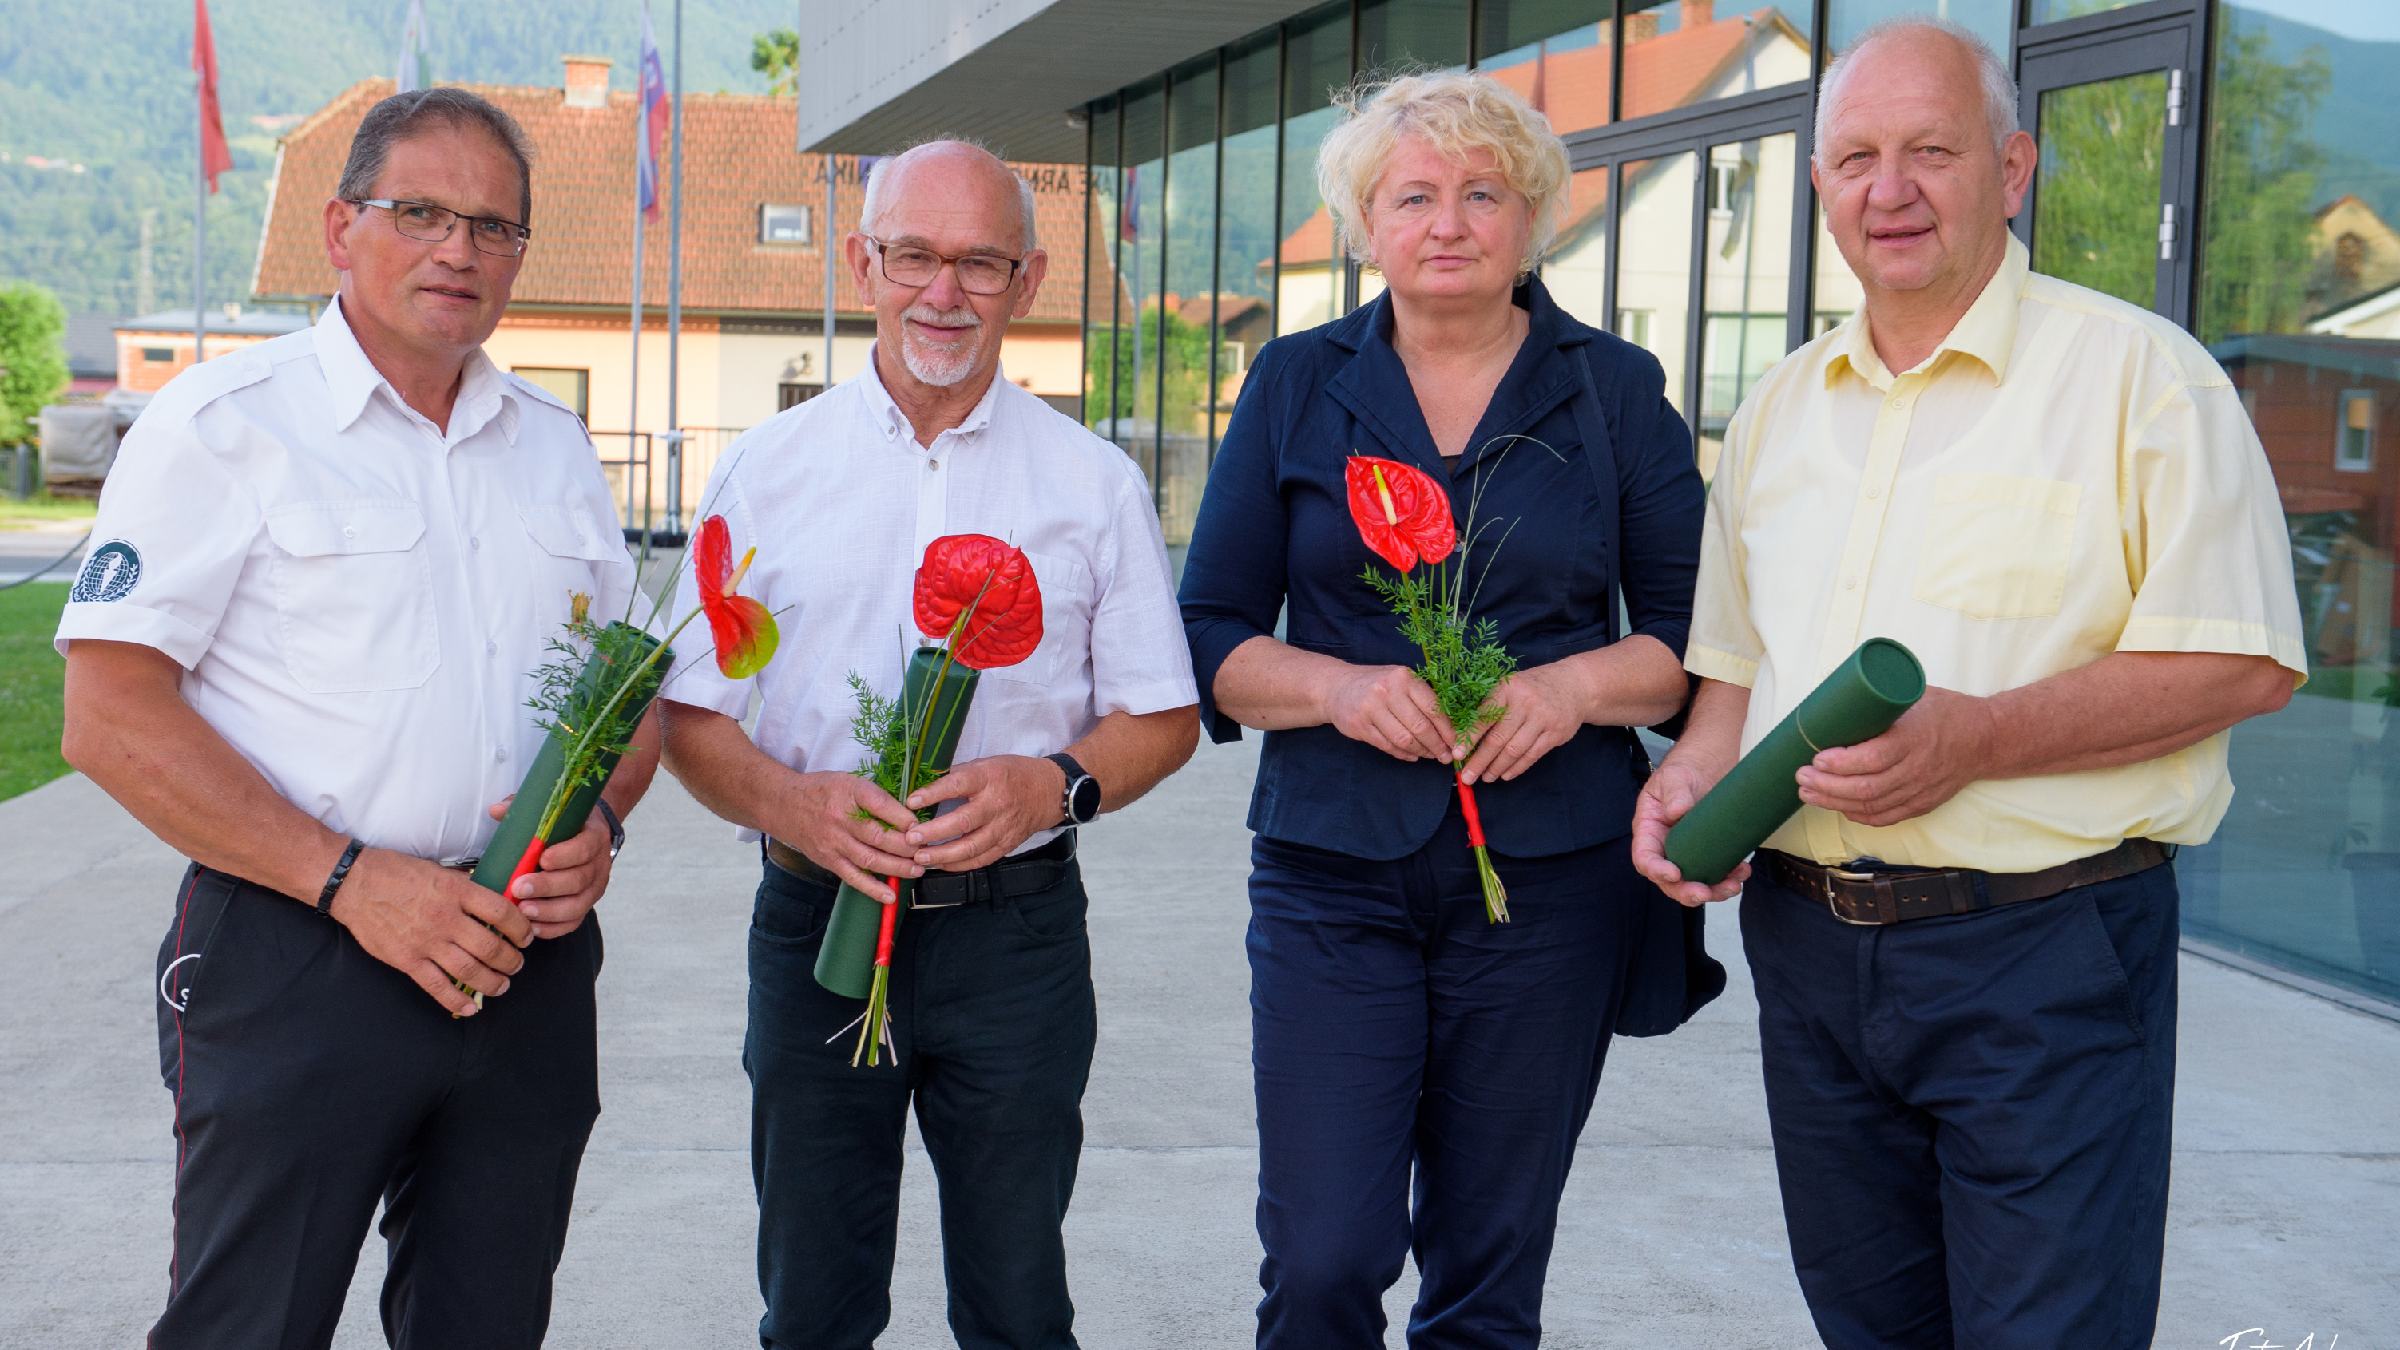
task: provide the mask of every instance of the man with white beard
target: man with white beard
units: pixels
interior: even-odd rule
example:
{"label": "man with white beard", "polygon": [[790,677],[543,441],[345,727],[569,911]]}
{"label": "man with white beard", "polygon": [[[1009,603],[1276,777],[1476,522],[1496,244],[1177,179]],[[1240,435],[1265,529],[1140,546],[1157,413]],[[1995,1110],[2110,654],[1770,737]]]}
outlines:
{"label": "man with white beard", "polygon": [[[785,614],[786,649],[752,682],[725,681],[709,660],[683,661],[666,685],[667,765],[699,800],[759,841],[765,859],[749,940],[750,1009],[742,1059],[753,1083],[752,1157],[760,1214],[761,1345],[868,1350],[887,1323],[905,1121],[912,1102],[938,1181],[951,1324],[961,1347],[1053,1350],[1074,1347],[1061,1229],[1076,1171],[1097,1021],[1075,828],[1138,797],[1189,758],[1198,736],[1195,688],[1151,493],[1131,458],[1000,376],[999,351],[1008,322],[1029,312],[1045,272],[1029,185],[992,154],[958,141],[934,141],[879,164],[867,187],[860,228],[844,242],[853,277],[876,311],[877,341],[867,371],[753,429],[727,453],[704,500],[728,517],[735,539],[762,541],[744,590]],[[988,670],[965,720],[955,768],[903,805],[859,775],[849,675],[894,696],[916,635],[909,621],[913,573],[932,540],[961,532],[993,535],[1026,551],[1042,594],[1042,639],[1024,662]],[[882,897],[888,876],[919,881],[891,958],[892,1061],[854,1068],[845,1029],[861,1006],[817,986],[812,973],[840,882]],[[942,804],[946,811],[921,825],[912,812]]]}

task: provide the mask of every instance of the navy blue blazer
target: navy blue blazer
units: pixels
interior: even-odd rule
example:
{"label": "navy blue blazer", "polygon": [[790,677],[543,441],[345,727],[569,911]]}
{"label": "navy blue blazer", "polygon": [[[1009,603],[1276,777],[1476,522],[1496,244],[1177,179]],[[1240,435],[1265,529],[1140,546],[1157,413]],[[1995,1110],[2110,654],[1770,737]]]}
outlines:
{"label": "navy blue blazer", "polygon": [[[1442,460],[1390,338],[1392,318],[1386,297],[1328,325],[1271,341],[1258,353],[1218,452],[1195,525],[1180,595],[1205,727],[1218,743],[1240,738],[1242,728],[1214,705],[1214,680],[1227,655],[1250,637],[1273,634],[1281,611],[1289,644],[1356,663],[1416,665],[1420,657],[1361,574],[1373,558],[1348,514],[1343,462],[1353,450],[1417,465],[1449,487],[1454,518],[1477,529],[1470,557],[1471,618],[1490,618],[1522,669],[1617,642],[1620,598],[1631,632],[1653,636],[1681,658],[1687,635],[1704,501],[1687,426],[1665,399],[1662,367],[1647,351],[1574,320],[1532,279],[1514,297],[1530,313],[1529,333],[1458,461]],[[1403,857],[1431,839],[1453,797],[1445,765],[1401,762],[1326,725],[1267,732],[1248,823],[1260,836],[1377,860]],[[1651,766],[1629,728],[1588,726],[1513,781],[1476,785],[1488,842],[1502,855],[1547,856],[1606,843],[1629,834],[1634,799]],[[1703,916],[1640,884],[1620,1034],[1669,1032],[1724,988],[1724,971],[1703,949]]]}
{"label": "navy blue blazer", "polygon": [[[1662,367],[1648,352],[1567,316],[1535,279],[1516,292],[1531,327],[1462,457],[1446,464],[1433,444],[1401,361],[1390,344],[1390,304],[1383,298],[1331,324],[1266,344],[1252,368],[1214,463],[1193,535],[1180,595],[1205,725],[1219,743],[1239,738],[1242,728],[1215,707],[1213,682],[1226,656],[1250,637],[1272,633],[1283,608],[1290,645],[1356,663],[1415,665],[1420,657],[1360,574],[1373,561],[1348,513],[1343,464],[1353,450],[1416,465],[1447,485],[1462,533],[1473,505],[1476,536],[1468,561],[1473,619],[1489,618],[1523,669],[1617,642],[1620,595],[1632,633],[1651,635],[1681,657],[1687,634],[1704,497],[1685,423],[1664,399]],[[1406,856],[1432,837],[1453,790],[1443,765],[1401,762],[1326,725],[1267,733],[1248,825],[1265,837],[1379,860]],[[1629,833],[1633,799],[1650,767],[1630,729],[1589,726],[1515,780],[1476,786],[1490,846],[1506,855],[1547,856],[1608,842]]]}

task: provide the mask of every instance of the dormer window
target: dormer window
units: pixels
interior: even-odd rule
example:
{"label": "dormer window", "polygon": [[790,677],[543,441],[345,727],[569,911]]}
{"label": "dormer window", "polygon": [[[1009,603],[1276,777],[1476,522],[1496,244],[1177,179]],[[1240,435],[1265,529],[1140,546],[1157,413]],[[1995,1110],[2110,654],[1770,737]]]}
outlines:
{"label": "dormer window", "polygon": [[803,205],[762,204],[759,208],[758,243],[772,245],[807,245],[812,239],[810,207]]}

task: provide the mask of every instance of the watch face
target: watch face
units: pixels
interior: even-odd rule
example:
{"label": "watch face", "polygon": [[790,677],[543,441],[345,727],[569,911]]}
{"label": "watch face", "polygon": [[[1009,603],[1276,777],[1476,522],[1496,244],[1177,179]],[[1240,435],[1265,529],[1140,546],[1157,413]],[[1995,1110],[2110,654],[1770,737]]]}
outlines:
{"label": "watch face", "polygon": [[1070,795],[1071,815],[1078,824],[1092,820],[1099,812],[1101,790],[1097,780],[1087,775],[1075,782]]}

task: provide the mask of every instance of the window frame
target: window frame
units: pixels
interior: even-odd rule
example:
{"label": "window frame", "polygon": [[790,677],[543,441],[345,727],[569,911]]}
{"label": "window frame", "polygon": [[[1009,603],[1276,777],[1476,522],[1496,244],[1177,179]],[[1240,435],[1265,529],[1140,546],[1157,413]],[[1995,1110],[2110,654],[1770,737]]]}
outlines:
{"label": "window frame", "polygon": [[[2371,473],[2375,468],[2378,401],[2373,389],[2352,387],[2341,389],[2335,404],[2335,432],[2333,466],[2339,473]],[[2354,428],[2350,423],[2351,408],[2362,403],[2366,410],[2366,427]],[[2354,432],[2362,437],[2362,446],[2354,452],[2350,441]]]}

